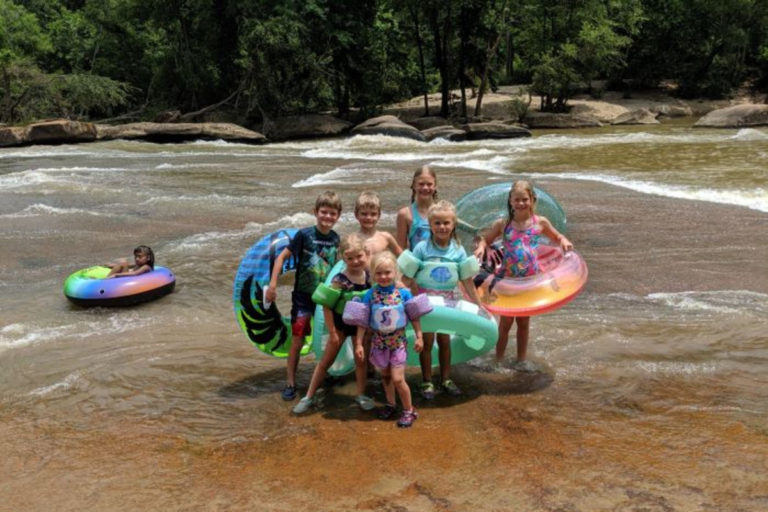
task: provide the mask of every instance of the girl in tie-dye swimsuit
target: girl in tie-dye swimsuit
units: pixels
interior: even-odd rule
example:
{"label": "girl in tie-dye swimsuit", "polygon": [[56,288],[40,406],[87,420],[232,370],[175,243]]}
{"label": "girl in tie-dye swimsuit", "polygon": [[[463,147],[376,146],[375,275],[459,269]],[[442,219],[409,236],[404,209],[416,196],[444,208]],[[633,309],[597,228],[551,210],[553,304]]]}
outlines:
{"label": "girl in tie-dye swimsuit", "polygon": [[[480,259],[497,238],[502,237],[501,247],[502,259],[497,277],[526,277],[540,272],[536,249],[539,244],[540,236],[544,235],[554,242],[558,243],[563,251],[573,250],[573,245],[567,238],[556,230],[548,219],[534,214],[536,198],[532,184],[526,181],[518,181],[512,184],[508,198],[507,210],[509,215],[507,219],[499,219],[479,242],[474,254]],[[517,359],[513,367],[520,371],[535,371],[535,366],[526,360],[529,335],[530,317],[511,317],[501,316],[499,323],[499,335],[496,347],[496,361],[502,363],[504,356],[512,323],[517,322]]]}
{"label": "girl in tie-dye swimsuit", "polygon": [[541,272],[537,257],[536,249],[538,248],[542,231],[537,216],[533,215],[531,219],[531,226],[524,229],[518,229],[511,220],[504,229],[502,244],[502,262],[501,269],[504,277],[525,277]]}

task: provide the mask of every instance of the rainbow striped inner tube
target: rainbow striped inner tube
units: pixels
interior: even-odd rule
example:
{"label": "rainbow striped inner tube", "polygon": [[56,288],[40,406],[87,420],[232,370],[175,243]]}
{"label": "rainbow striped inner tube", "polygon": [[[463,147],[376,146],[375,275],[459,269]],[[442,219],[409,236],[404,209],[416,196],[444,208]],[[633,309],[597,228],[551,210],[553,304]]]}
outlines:
{"label": "rainbow striped inner tube", "polygon": [[542,272],[531,276],[518,278],[498,276],[498,269],[494,268],[486,261],[475,279],[478,294],[488,310],[501,316],[533,316],[549,312],[559,308],[571,301],[579,294],[585,285],[588,277],[587,265],[580,255],[574,251],[563,253],[559,247],[542,244],[537,249],[537,256]]}
{"label": "rainbow striped inner tube", "polygon": [[64,287],[64,294],[72,302],[80,306],[88,307],[95,306],[127,306],[155,299],[170,293],[175,289],[175,275],[168,269],[157,265],[153,271],[138,275],[105,279],[111,270],[104,266],[94,266],[76,271],[65,280]]}

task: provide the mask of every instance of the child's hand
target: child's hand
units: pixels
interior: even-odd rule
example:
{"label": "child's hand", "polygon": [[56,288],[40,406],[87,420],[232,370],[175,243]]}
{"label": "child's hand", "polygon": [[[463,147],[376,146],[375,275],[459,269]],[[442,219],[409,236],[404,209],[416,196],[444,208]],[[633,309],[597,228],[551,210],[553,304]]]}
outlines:
{"label": "child's hand", "polygon": [[265,294],[264,296],[268,302],[275,302],[277,294],[276,293],[276,288],[271,286],[268,286],[265,291]]}
{"label": "child's hand", "polygon": [[560,246],[563,251],[563,252],[567,252],[573,250],[573,244],[564,236],[563,235],[560,239]]}
{"label": "child's hand", "polygon": [[421,334],[415,336],[414,347],[415,352],[420,353],[422,352],[423,348],[423,340]]}
{"label": "child's hand", "polygon": [[364,348],[361,343],[360,345],[356,344],[355,346],[354,353],[355,359],[358,361],[364,361]]}

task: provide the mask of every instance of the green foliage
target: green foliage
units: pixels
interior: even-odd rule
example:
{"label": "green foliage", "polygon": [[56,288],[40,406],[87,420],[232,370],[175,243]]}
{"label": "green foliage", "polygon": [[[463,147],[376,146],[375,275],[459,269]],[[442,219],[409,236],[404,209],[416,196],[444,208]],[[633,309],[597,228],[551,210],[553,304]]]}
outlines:
{"label": "green foliage", "polygon": [[58,115],[80,117],[112,115],[143,108],[148,112],[171,108],[190,113],[234,95],[228,107],[255,122],[286,114],[334,110],[341,115],[365,117],[378,112],[383,104],[434,92],[443,93],[442,115],[450,115],[457,86],[481,95],[503,79],[524,80],[543,98],[541,108],[562,111],[575,90],[596,80],[653,85],[663,80],[676,82],[681,96],[726,96],[747,78],[768,89],[768,2],[764,0],[583,0],[563,2],[525,0],[0,0],[0,121],[7,122]]}

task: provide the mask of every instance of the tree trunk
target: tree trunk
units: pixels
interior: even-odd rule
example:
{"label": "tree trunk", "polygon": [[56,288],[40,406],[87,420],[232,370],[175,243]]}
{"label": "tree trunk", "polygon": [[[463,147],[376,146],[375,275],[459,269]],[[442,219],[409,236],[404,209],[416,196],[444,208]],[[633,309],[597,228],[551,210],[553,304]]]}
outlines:
{"label": "tree trunk", "polygon": [[433,6],[430,10],[430,22],[433,33],[435,49],[435,64],[439,71],[441,79],[441,106],[440,115],[447,118],[450,117],[450,110],[449,105],[451,78],[449,72],[447,44],[450,39],[450,3],[447,8],[448,11],[441,24],[439,8]]}
{"label": "tree trunk", "polygon": [[409,5],[408,8],[413,20],[415,37],[417,45],[420,71],[424,100],[424,109],[425,107],[424,116],[430,116],[429,108],[428,89],[427,89],[423,41],[419,22],[418,11],[413,6]]}

